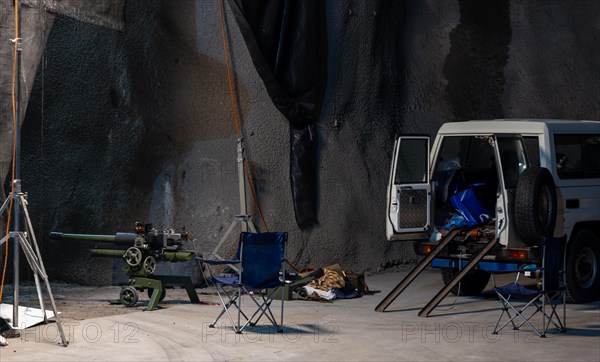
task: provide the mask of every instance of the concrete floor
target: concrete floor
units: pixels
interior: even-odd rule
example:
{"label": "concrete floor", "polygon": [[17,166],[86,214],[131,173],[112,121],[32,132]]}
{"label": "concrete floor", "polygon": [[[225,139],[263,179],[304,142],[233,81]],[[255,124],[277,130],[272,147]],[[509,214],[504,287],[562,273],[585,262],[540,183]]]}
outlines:
{"label": "concrete floor", "polygon": [[[293,300],[285,304],[285,333],[276,333],[272,328],[258,325],[240,335],[234,334],[226,321],[214,329],[207,327],[220,308],[209,304],[169,303],[168,296],[160,310],[149,312],[137,312],[91,319],[62,321],[70,343],[67,348],[57,345],[58,338],[55,322],[22,331],[22,338],[9,340],[10,345],[0,348],[0,361],[24,361],[117,360],[121,361],[184,360],[216,361],[249,360],[376,361],[380,360],[423,361],[600,361],[600,302],[567,306],[568,334],[549,333],[548,338],[540,338],[528,332],[507,329],[497,336],[491,333],[498,314],[499,301],[489,295],[481,297],[448,297],[434,310],[429,318],[420,318],[416,314],[442,286],[439,272],[427,270],[383,313],[374,312],[374,308],[402,278],[405,273],[390,273],[367,277],[367,282],[372,290],[381,290],[377,294],[349,300],[337,300],[331,303]],[[214,300],[212,296],[200,295],[203,301]]]}

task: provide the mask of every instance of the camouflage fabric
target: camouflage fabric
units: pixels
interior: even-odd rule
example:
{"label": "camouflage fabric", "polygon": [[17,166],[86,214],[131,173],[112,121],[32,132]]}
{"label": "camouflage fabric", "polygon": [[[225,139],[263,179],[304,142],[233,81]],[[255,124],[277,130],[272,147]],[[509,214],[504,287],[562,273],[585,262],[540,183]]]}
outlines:
{"label": "camouflage fabric", "polygon": [[328,269],[324,269],[324,275],[308,284],[310,287],[321,290],[326,291],[333,289],[339,289],[345,287],[345,280],[341,275],[334,271]]}

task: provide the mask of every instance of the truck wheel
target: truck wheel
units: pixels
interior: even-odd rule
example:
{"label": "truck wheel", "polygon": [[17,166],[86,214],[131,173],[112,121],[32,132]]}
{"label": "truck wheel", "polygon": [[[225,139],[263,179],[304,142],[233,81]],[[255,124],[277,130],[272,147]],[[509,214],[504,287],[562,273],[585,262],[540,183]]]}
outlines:
{"label": "truck wheel", "polygon": [[[487,285],[491,275],[488,272],[480,270],[471,270],[465,275],[460,283],[450,290],[453,295],[468,296],[477,296],[484,290]],[[459,271],[458,269],[442,268],[441,271],[442,279],[445,285],[449,283]],[[460,286],[460,295],[459,292],[459,284]]]}
{"label": "truck wheel", "polygon": [[526,245],[532,246],[539,245],[541,237],[545,236],[549,237],[553,235],[557,214],[557,199],[555,185],[551,174],[548,169],[540,167],[530,167],[521,173],[518,181],[515,198],[515,224],[517,233]]}
{"label": "truck wheel", "polygon": [[567,270],[566,274],[567,280],[567,287],[566,294],[568,302],[579,303],[586,302],[600,298],[600,240],[594,233],[588,230],[580,230],[569,245],[567,256]]}

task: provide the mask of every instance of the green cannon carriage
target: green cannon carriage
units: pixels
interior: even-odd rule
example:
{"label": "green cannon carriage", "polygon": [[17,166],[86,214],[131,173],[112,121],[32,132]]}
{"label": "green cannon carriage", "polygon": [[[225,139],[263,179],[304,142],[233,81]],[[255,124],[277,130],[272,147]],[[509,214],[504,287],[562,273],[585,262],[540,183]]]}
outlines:
{"label": "green cannon carriage", "polygon": [[129,279],[128,285],[122,287],[119,296],[119,302],[128,307],[135,306],[139,299],[139,291],[148,290],[149,302],[145,310],[156,310],[158,303],[166,297],[166,286],[178,285],[185,288],[192,303],[200,303],[190,276],[154,275],[158,262],[186,262],[194,259],[195,251],[182,250],[183,241],[189,240],[189,236],[185,231],[176,233],[173,229],[161,230],[154,229],[151,224],[136,223],[135,233],[119,232],[113,235],[73,234],[57,232],[50,232],[50,238],[56,240],[66,240],[89,241],[101,243],[111,243],[116,247],[110,248],[102,248],[96,247],[90,250],[92,256],[118,258],[122,258],[126,263],[122,269]]}

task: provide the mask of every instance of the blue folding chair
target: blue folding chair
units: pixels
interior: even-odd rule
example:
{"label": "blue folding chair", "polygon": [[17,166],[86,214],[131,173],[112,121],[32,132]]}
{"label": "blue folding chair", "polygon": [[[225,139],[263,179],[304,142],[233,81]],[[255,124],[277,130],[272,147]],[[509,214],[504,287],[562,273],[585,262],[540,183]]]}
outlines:
{"label": "blue folding chair", "polygon": [[[565,256],[566,236],[556,238],[550,238],[542,237],[541,247],[542,251],[542,263],[541,267],[533,265],[525,267],[518,272],[515,282],[494,289],[502,304],[501,314],[496,323],[493,334],[496,334],[510,323],[514,330],[518,330],[523,326],[525,326],[540,337],[544,337],[551,323],[561,332],[566,332],[566,313],[565,274],[563,268],[565,264]],[[537,288],[525,287],[518,279],[521,274],[538,279]],[[542,317],[542,328],[536,328],[530,320],[539,312]],[[561,303],[563,307],[562,320],[559,316],[556,309]],[[506,314],[507,320],[501,325],[503,318]],[[522,301],[518,305],[516,301]],[[550,308],[548,313],[546,307]]]}
{"label": "blue folding chair", "polygon": [[[241,232],[235,259],[231,260],[213,259],[206,259],[200,256],[195,257],[199,262],[206,265],[210,275],[209,280],[215,286],[222,305],[222,309],[216,319],[209,325],[212,329],[223,315],[227,315],[236,333],[241,333],[244,328],[255,325],[264,316],[268,319],[278,332],[282,332],[284,308],[284,289],[286,278],[284,266],[285,250],[287,239],[287,233],[283,232],[249,233]],[[231,276],[214,276],[213,266],[239,265],[237,275]],[[272,301],[279,291],[281,295],[281,322],[278,324],[270,308]],[[242,309],[242,295],[249,295],[257,308],[249,317]],[[237,320],[235,322],[230,310],[234,306],[237,310]]]}

